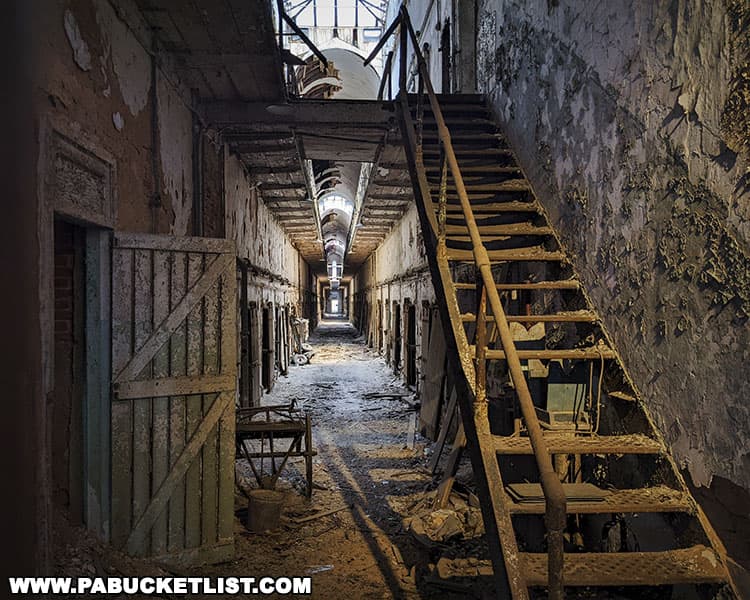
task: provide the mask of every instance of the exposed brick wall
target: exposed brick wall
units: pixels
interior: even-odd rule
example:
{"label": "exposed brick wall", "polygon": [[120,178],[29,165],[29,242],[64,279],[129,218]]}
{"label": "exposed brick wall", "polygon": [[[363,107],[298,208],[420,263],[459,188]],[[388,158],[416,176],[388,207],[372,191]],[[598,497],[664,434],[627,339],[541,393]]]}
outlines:
{"label": "exposed brick wall", "polygon": [[81,454],[82,417],[81,413],[84,377],[83,370],[83,252],[81,247],[83,230],[63,221],[56,221],[54,235],[54,392],[51,409],[52,491],[53,502],[69,511],[72,522],[78,522],[82,517],[81,479],[82,459]]}
{"label": "exposed brick wall", "polygon": [[55,224],[55,254],[54,277],[55,323],[55,344],[72,343],[74,300],[73,294],[74,282],[74,226],[58,220]]}

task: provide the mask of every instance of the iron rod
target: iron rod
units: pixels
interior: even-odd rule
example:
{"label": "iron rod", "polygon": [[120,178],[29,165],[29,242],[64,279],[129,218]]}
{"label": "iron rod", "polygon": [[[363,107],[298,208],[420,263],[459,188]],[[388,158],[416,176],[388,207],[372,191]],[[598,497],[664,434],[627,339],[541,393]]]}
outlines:
{"label": "iron rod", "polygon": [[368,56],[364,61],[365,66],[369,64],[373,60],[377,54],[382,48],[388,39],[393,33],[400,22],[401,18],[400,15],[394,19],[394,20],[384,33],[379,41]]}

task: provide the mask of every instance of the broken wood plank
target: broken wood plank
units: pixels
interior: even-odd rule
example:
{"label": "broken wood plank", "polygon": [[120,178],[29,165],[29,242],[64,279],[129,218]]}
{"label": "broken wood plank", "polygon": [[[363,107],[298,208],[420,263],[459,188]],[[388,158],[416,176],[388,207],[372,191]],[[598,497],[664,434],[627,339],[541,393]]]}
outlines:
{"label": "broken wood plank", "polygon": [[436,494],[435,506],[438,508],[444,508],[447,504],[451,493],[462,454],[466,446],[466,438],[462,422],[460,424],[454,440],[453,445],[444,474],[444,477],[437,489]]}
{"label": "broken wood plank", "polygon": [[301,524],[310,522],[329,515],[335,514],[343,510],[351,508],[351,505],[347,504],[335,508],[313,514],[305,517],[292,518],[288,519],[295,524]]}
{"label": "broken wood plank", "polygon": [[455,388],[451,387],[448,406],[446,412],[447,419],[441,427],[438,440],[429,464],[429,469],[430,473],[434,474],[436,470],[446,442],[447,435],[455,418],[458,414],[456,408],[457,398]]}

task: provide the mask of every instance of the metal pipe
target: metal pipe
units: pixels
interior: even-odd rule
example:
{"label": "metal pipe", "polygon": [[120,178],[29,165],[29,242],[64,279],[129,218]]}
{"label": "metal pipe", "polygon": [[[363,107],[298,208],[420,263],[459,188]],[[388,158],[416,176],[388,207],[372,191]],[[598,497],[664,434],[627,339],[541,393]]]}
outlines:
{"label": "metal pipe", "polygon": [[250,407],[250,370],[249,365],[250,339],[248,311],[249,310],[247,289],[248,285],[248,269],[246,264],[242,261],[238,261],[238,265],[240,269],[241,283],[240,295],[241,349],[240,376],[240,407]]}
{"label": "metal pipe", "polygon": [[326,58],[318,48],[287,14],[286,14],[281,7],[281,11],[282,20],[286,22],[294,32],[295,34],[299,36],[302,40],[311,50],[327,69],[328,67],[328,62]]}
{"label": "metal pipe", "polygon": [[402,6],[401,19],[411,37],[418,63],[436,122],[438,130],[452,174],[472,243],[475,261],[480,271],[506,356],[509,371],[515,387],[533,451],[540,473],[541,484],[546,502],[545,520],[548,532],[548,587],[550,600],[564,599],[563,574],[563,534],[566,518],[566,497],[560,480],[554,469],[549,451],[546,445],[529,390],[495,283],[488,253],[482,242],[449,133],[423,57],[420,51],[417,38],[410,21],[406,7]]}
{"label": "metal pipe", "polygon": [[[405,94],[407,93],[407,63],[408,29],[407,25],[408,13],[406,13],[405,8],[402,8],[402,16],[399,30],[400,34],[399,51],[400,64],[399,73],[399,92]],[[414,48],[417,53],[419,48]]]}
{"label": "metal pipe", "polygon": [[368,56],[364,61],[364,65],[367,66],[375,57],[384,45],[388,39],[393,33],[400,22],[400,15],[394,20],[384,33],[379,41]]}
{"label": "metal pipe", "polygon": [[388,55],[387,55],[379,88],[377,98],[378,100],[382,100],[386,82],[386,78],[388,80],[389,90],[390,95],[390,73],[392,62],[393,55],[393,51],[389,51]]}

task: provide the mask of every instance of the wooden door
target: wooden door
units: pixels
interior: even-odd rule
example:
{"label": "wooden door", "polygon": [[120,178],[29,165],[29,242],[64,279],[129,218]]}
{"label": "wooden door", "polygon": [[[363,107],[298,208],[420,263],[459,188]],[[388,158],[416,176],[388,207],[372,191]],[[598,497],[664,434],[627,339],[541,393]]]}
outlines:
{"label": "wooden door", "polygon": [[225,240],[148,235],[116,234],[113,247],[112,302],[112,350],[113,396],[111,416],[112,434],[112,515],[111,536],[113,544],[136,556],[153,556],[174,564],[187,565],[226,560],[233,556],[234,433],[237,365],[236,330],[236,276],[234,244]]}
{"label": "wooden door", "polygon": [[269,393],[272,391],[275,381],[275,365],[274,314],[273,306],[270,303],[262,308],[262,384],[265,391]]}
{"label": "wooden door", "polygon": [[262,395],[263,388],[262,381],[262,336],[260,320],[260,311],[257,302],[249,302],[249,348],[250,355],[249,359],[250,363],[250,406],[256,407],[260,405],[260,399]]}
{"label": "wooden door", "polygon": [[421,396],[420,411],[420,427],[426,437],[433,440],[437,437],[439,429],[439,421],[444,393],[446,368],[446,345],[439,313],[437,306],[432,306],[431,327],[428,345],[423,351],[423,355],[426,355],[424,375],[424,384]]}
{"label": "wooden door", "polygon": [[431,313],[429,302],[423,301],[422,305],[421,318],[420,341],[420,354],[419,358],[420,366],[420,378],[419,388],[421,393],[424,386],[425,375],[427,371],[427,365],[429,357],[429,343],[431,327],[431,323],[430,319]]}
{"label": "wooden door", "polygon": [[398,303],[394,302],[393,340],[393,367],[395,375],[400,375],[401,369],[402,335],[401,312],[401,308]]}
{"label": "wooden door", "polygon": [[406,379],[407,385],[413,386],[417,386],[417,366],[416,319],[416,308],[414,304],[410,302],[406,304]]}
{"label": "wooden door", "polygon": [[377,334],[377,347],[378,353],[381,353],[383,349],[383,323],[382,304],[379,299],[377,302],[377,325],[378,329]]}

